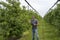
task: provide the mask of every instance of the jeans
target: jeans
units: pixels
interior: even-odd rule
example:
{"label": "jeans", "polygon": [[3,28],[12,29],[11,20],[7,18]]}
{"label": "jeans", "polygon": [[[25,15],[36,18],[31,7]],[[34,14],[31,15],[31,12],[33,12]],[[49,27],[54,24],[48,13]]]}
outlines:
{"label": "jeans", "polygon": [[36,36],[36,40],[40,40],[39,39],[38,37],[38,33],[37,29],[32,29],[32,40],[35,40],[35,38]]}

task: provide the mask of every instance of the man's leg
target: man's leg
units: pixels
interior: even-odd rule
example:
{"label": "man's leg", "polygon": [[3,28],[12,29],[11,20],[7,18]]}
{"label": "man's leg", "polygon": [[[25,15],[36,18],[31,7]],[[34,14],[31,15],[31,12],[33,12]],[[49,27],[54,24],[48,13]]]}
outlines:
{"label": "man's leg", "polygon": [[32,40],[34,40],[35,32],[34,28],[33,30],[32,28]]}
{"label": "man's leg", "polygon": [[38,30],[37,29],[35,30],[36,34],[36,40],[39,40]]}

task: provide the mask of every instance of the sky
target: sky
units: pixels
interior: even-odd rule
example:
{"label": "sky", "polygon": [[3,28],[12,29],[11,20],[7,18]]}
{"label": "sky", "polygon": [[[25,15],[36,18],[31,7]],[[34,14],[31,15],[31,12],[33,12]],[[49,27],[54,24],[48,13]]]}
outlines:
{"label": "sky", "polygon": [[[38,11],[40,16],[44,17],[47,13],[46,13],[49,9],[57,0],[27,0],[32,6],[33,7]],[[27,3],[23,0],[20,0],[22,6],[23,4],[24,6],[28,7]]]}
{"label": "sky", "polygon": [[[48,11],[51,6],[54,4],[57,0],[27,0],[31,4],[32,7],[37,10],[37,11],[41,17],[44,17],[47,14],[46,12]],[[28,8],[28,6],[27,3],[24,0],[20,0],[22,6],[24,6]],[[5,1],[6,2],[5,0],[2,0],[2,1]],[[31,9],[31,8],[29,7]],[[1,1],[1,0],[0,0]]]}

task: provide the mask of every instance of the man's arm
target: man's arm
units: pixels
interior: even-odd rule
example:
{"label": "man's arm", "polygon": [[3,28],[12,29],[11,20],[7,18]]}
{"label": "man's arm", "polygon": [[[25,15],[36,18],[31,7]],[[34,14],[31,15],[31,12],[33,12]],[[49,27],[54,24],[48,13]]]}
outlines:
{"label": "man's arm", "polygon": [[38,20],[37,19],[35,20],[36,22],[37,23],[33,24],[37,26],[38,24]]}

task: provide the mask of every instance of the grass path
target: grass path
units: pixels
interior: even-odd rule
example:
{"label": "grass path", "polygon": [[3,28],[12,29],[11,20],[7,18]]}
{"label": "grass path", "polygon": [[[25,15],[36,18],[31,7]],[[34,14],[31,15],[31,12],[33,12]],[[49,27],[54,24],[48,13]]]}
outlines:
{"label": "grass path", "polygon": [[2,33],[1,27],[0,29],[0,40],[3,40],[3,36],[1,35]]}
{"label": "grass path", "polygon": [[[38,28],[39,40],[59,40],[60,38],[59,39],[56,35],[56,31],[57,31],[55,27],[47,23],[43,20],[41,20],[39,24]],[[32,40],[32,34],[31,30],[27,31],[30,33],[28,34],[19,40]]]}

